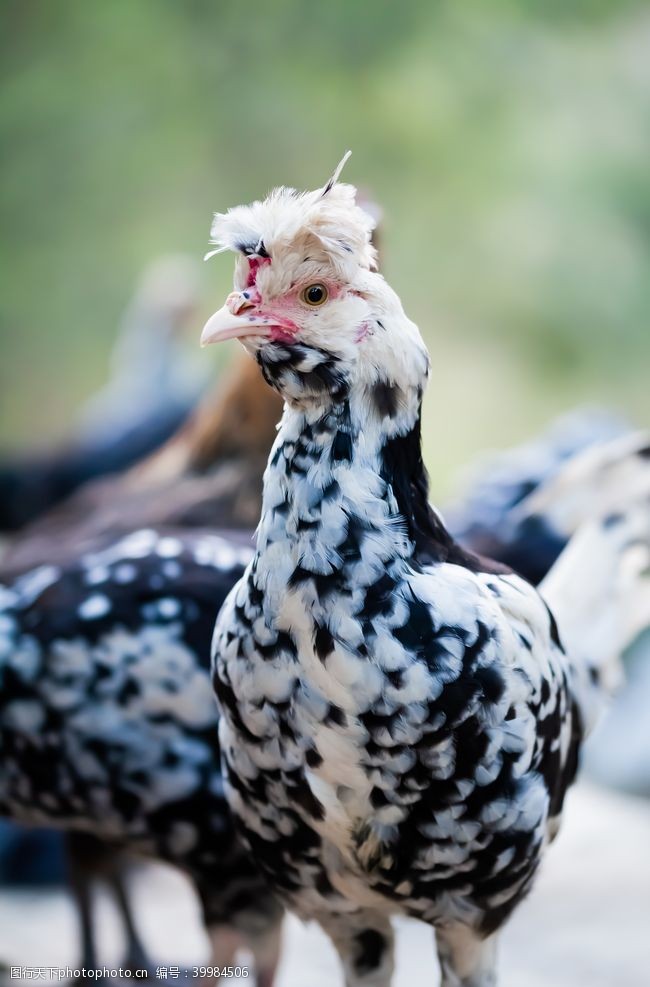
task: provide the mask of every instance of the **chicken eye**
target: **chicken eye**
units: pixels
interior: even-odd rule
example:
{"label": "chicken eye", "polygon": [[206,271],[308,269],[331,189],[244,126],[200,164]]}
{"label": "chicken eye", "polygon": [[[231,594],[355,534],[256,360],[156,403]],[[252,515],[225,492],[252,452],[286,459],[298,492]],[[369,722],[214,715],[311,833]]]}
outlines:
{"label": "chicken eye", "polygon": [[323,284],[317,283],[318,284],[313,284],[305,288],[302,293],[302,298],[309,306],[317,306],[321,305],[327,300],[328,294],[327,288]]}

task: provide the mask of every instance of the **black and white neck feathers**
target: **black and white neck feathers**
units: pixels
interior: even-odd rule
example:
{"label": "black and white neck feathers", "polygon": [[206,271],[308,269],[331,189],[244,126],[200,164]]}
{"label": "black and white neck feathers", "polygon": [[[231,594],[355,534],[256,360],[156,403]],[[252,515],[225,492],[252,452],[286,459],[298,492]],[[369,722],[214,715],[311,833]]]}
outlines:
{"label": "black and white neck feathers", "polygon": [[348,524],[329,525],[328,564],[331,571],[339,571],[351,555],[350,540],[373,531],[375,521],[389,526],[382,535],[396,552],[416,566],[448,561],[479,571],[502,571],[499,567],[464,551],[454,540],[428,500],[429,482],[421,451],[421,410],[424,379],[401,383],[379,376],[372,382],[353,380],[333,353],[297,345],[262,347],[256,357],[268,382],[287,396],[287,403],[265,479],[264,507],[259,532],[261,546],[278,537],[278,523],[294,543],[313,544],[316,535],[322,538],[322,525],[333,511],[326,506],[333,503],[348,516]]}

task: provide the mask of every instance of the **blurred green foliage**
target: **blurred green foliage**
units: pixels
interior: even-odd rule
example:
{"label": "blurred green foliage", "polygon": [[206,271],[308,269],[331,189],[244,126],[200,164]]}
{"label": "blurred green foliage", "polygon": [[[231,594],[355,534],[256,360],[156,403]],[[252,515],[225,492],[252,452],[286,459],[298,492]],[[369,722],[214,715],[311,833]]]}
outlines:
{"label": "blurred green foliage", "polygon": [[[507,1],[281,0],[253,5],[226,0],[116,0],[103,4],[77,0],[4,0],[1,7],[0,137],[2,144],[0,291],[1,321],[0,439],[4,445],[43,441],[63,431],[76,406],[102,382],[115,326],[138,272],[156,254],[182,249],[198,256],[205,251],[211,212],[261,195],[276,183],[308,187],[322,183],[347,146],[355,152],[344,177],[371,190],[385,208],[385,271],[427,336],[433,360],[427,427],[428,459],[438,485],[476,450],[517,440],[561,409],[586,400],[615,404],[642,422],[650,423],[650,169],[650,6],[623,0]],[[230,280],[231,261],[221,256],[206,266],[205,308],[219,304]]]}

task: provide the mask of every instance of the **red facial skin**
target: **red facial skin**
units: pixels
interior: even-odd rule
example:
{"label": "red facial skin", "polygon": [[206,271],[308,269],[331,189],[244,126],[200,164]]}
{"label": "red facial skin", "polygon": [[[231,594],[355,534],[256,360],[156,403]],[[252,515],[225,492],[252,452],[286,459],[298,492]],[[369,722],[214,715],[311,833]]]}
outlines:
{"label": "red facial skin", "polygon": [[[300,298],[305,286],[298,287],[273,300],[272,309],[263,306],[261,295],[256,285],[257,276],[262,265],[271,264],[271,258],[251,257],[249,261],[249,269],[246,288],[242,294],[253,306],[249,316],[251,321],[263,320],[272,342],[293,343],[300,328],[290,316],[301,308]],[[329,300],[341,295],[343,290],[340,285],[330,282],[323,282],[327,288]],[[368,334],[369,326],[365,323],[359,327],[357,341],[359,342]]]}

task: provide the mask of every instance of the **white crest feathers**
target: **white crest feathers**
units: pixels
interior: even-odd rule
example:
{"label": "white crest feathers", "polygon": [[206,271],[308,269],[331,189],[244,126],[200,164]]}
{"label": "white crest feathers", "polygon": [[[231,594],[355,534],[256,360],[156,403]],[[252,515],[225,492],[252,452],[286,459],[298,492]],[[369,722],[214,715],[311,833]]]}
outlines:
{"label": "white crest feathers", "polygon": [[354,268],[375,268],[376,252],[371,243],[371,235],[375,225],[374,219],[356,204],[356,188],[337,179],[351,152],[347,151],[325,186],[314,191],[302,192],[286,187],[276,188],[263,200],[232,208],[225,213],[215,214],[211,230],[211,242],[216,246],[205,258],[227,249],[251,256],[269,256],[274,259],[299,252],[326,254],[328,260],[347,277]]}

